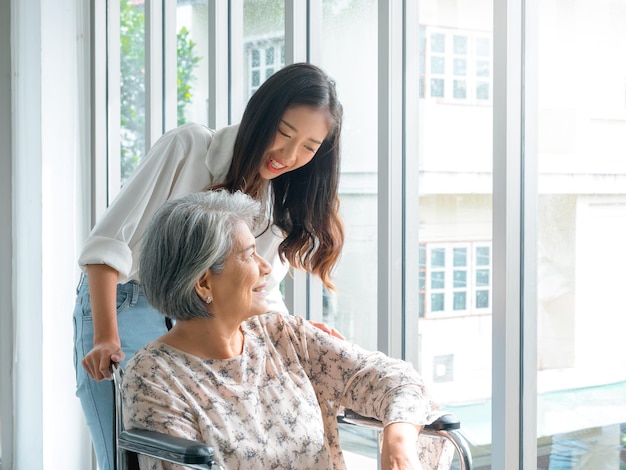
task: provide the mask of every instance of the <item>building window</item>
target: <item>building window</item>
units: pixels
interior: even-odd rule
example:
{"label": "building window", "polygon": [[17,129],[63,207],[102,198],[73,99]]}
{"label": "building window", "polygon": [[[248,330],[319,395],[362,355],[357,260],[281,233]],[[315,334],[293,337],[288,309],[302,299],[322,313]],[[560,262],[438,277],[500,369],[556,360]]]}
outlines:
{"label": "building window", "polygon": [[491,85],[492,81],[492,42],[490,34],[472,31],[465,31],[454,29],[438,28],[423,26],[420,30],[420,88],[419,92],[421,98],[433,98],[453,103],[490,104],[492,99]]}
{"label": "building window", "polygon": [[467,242],[465,243],[427,243],[421,244],[419,253],[420,259],[419,290],[420,296],[420,317],[432,318],[483,313],[491,313],[492,272],[491,263],[491,242]]}
{"label": "building window", "polygon": [[285,57],[284,38],[281,37],[273,39],[265,39],[261,41],[252,41],[247,43],[245,47],[248,63],[248,99],[254,93],[265,80],[285,65]]}

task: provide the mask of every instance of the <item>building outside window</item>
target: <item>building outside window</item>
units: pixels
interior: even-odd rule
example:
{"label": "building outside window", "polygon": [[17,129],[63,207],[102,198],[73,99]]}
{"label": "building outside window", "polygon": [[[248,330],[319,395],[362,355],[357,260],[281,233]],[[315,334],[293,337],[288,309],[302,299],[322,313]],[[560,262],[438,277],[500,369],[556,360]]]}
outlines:
{"label": "building outside window", "polygon": [[252,95],[265,80],[274,73],[285,65],[284,46],[284,38],[269,38],[247,41],[244,47],[248,65],[247,69],[248,83],[248,99]]}
{"label": "building outside window", "polygon": [[477,104],[490,104],[492,99],[492,35],[486,32],[466,31],[455,28],[445,28],[422,25],[420,29],[420,98],[426,98],[437,99],[443,102]]}
{"label": "building outside window", "polygon": [[491,290],[492,286],[491,251],[490,242],[472,242],[458,243],[420,243],[420,275],[419,279],[420,301],[420,317],[434,318],[446,316],[475,314],[480,313],[491,314]]}

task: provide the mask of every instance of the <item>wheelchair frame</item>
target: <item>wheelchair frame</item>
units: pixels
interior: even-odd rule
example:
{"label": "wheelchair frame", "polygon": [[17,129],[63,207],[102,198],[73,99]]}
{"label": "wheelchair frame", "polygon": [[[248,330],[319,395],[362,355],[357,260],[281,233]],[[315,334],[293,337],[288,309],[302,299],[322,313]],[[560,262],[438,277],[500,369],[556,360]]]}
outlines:
{"label": "wheelchair frame", "polygon": [[[124,430],[122,419],[122,386],[123,370],[117,365],[113,365],[113,379],[115,411],[114,440],[116,447],[116,470],[128,470],[130,462],[129,456],[133,454],[145,455],[191,468],[203,470],[226,470],[222,466],[215,462],[213,449],[209,445],[159,432],[137,429]],[[424,426],[422,434],[449,440],[454,447],[459,457],[460,470],[472,470],[472,460],[469,445],[460,430],[460,422],[453,414],[445,414],[431,424]],[[339,423],[349,425],[372,428],[379,431],[383,429],[382,423],[376,419],[362,416],[350,410],[346,410],[337,417]]]}

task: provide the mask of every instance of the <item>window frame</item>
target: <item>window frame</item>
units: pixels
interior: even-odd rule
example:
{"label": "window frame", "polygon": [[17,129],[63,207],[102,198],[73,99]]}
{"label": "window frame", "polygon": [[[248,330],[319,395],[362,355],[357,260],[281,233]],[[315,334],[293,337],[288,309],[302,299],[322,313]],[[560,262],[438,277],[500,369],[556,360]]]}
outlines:
{"label": "window frame", "polygon": [[[527,266],[533,267],[532,230],[533,202],[530,196],[537,179],[532,173],[535,163],[527,151],[535,145],[536,131],[525,123],[536,95],[531,79],[535,71],[526,54],[536,48],[536,0],[505,0],[494,3],[493,61],[490,68],[491,92],[487,105],[493,105],[494,132],[493,215],[493,320],[492,467],[532,469],[536,462],[536,403],[534,377],[536,369],[532,351],[537,339],[533,329],[535,314],[530,307],[533,293],[530,289],[522,290],[520,286],[531,278]],[[419,119],[418,110],[406,104],[419,97],[420,79],[429,76],[419,69],[419,29],[406,26],[419,23],[418,4],[405,0],[401,2],[379,2],[379,52],[378,75],[380,85],[379,104],[379,246],[377,255],[379,260],[378,349],[393,356],[414,360],[418,353],[407,339],[407,331],[414,331],[417,320],[409,313],[417,311],[418,299],[415,287],[419,274],[417,264],[407,260],[416,259],[417,245],[406,242],[418,233],[416,186],[406,174],[410,169],[414,175],[419,163],[406,156],[417,154],[418,144],[414,129]],[[119,148],[119,137],[115,130],[120,119],[109,91],[114,90],[119,67],[115,44],[100,29],[103,18],[95,22],[94,51],[105,48],[107,54],[93,54],[94,104],[92,111],[92,223],[99,217],[120,186],[106,162],[106,154],[113,148]],[[241,76],[243,60],[229,59],[228,54],[240,54],[243,2],[229,0],[224,2],[211,2],[210,79],[211,86],[209,127],[219,128],[227,125],[243,106],[234,95],[231,85],[233,77]],[[285,0],[285,63],[318,59],[319,47],[314,40],[320,33],[321,2]],[[322,288],[315,280],[298,273],[286,282],[287,306],[305,305],[308,317],[315,319],[321,318]],[[172,96],[172,80],[163,80],[162,87],[151,87],[149,101],[151,107],[166,107],[157,96]],[[164,40],[171,59],[163,61],[166,74],[172,72],[171,47],[166,34]],[[162,73],[154,59],[146,75]],[[521,321],[521,304],[528,310]],[[444,100],[448,103],[461,104],[463,100]],[[107,2],[109,11],[115,2]]]}

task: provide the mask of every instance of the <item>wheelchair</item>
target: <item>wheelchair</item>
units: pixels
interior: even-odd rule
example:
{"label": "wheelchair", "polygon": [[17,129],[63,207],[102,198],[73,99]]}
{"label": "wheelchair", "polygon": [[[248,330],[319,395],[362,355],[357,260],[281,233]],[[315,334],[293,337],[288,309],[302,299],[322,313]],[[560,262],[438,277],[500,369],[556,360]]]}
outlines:
{"label": "wheelchair", "polygon": [[[121,366],[113,365],[113,378],[115,413],[114,440],[116,444],[116,470],[132,470],[139,469],[138,455],[143,455],[195,469],[228,470],[215,461],[214,450],[208,445],[194,441],[158,432],[139,429],[124,430],[122,416],[122,384],[123,372]],[[459,458],[460,470],[472,470],[472,460],[469,446],[460,430],[460,422],[453,414],[447,414],[442,416],[434,422],[424,427],[421,434],[434,438],[448,440],[453,446]],[[382,423],[375,419],[362,416],[350,410],[346,410],[337,417],[339,423],[344,425],[365,427],[377,430],[383,430]]]}

